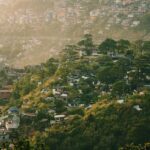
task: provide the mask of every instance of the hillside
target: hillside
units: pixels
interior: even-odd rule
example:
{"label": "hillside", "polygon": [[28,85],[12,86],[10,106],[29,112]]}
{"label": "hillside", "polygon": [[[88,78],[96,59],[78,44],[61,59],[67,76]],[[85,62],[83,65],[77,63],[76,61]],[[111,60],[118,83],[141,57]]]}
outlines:
{"label": "hillside", "polygon": [[[47,62],[40,65],[26,67],[25,70],[29,73],[16,83],[14,89],[22,100],[30,101],[31,105],[34,104],[35,108],[42,104],[49,107],[46,102],[46,98],[53,101],[53,99],[67,99],[71,102],[80,103],[89,103],[96,100],[101,96],[106,94],[107,92],[113,97],[124,98],[132,93],[137,90],[138,91],[142,90],[147,85],[149,85],[149,74],[150,76],[149,67],[150,62],[149,57],[149,41],[130,42],[127,40],[122,40],[116,41],[112,39],[108,39],[102,42],[102,44],[96,45],[94,43],[91,35],[87,34],[75,45],[67,45],[63,51],[62,49],[62,54],[60,58],[56,59],[50,58]],[[65,94],[66,98],[61,96]]]}
{"label": "hillside", "polygon": [[[40,147],[45,140],[45,149],[60,150],[74,150],[78,149],[83,150],[97,150],[101,149],[110,150],[116,150],[126,145],[130,145],[131,142],[137,145],[141,144],[142,145],[150,140],[149,133],[150,129],[146,124],[150,122],[149,117],[149,107],[150,105],[148,100],[150,95],[146,95],[143,97],[136,97],[127,102],[123,104],[119,104],[116,102],[101,101],[93,105],[92,109],[86,112],[85,111],[85,116],[81,117],[82,116],[74,116],[74,118],[71,118],[62,125],[57,125],[52,127],[46,132],[42,135],[37,133],[36,136],[36,140],[38,141],[37,145]],[[142,107],[142,111],[138,111],[134,109],[134,106],[138,104]],[[135,149],[136,150],[143,150],[139,148]],[[134,149],[130,148],[130,150],[134,150]]]}
{"label": "hillside", "polygon": [[150,139],[149,135],[150,129],[148,125],[150,121],[149,118],[150,78],[149,41],[145,41],[131,42],[127,40],[119,40],[107,39],[101,43],[95,44],[91,34],[87,34],[75,45],[68,45],[62,50],[61,57],[58,59],[51,58],[44,63],[39,65],[26,67],[24,71],[26,74],[16,82],[13,84],[13,92],[8,104],[5,108],[6,111],[11,106],[18,107],[20,111],[21,121],[20,127],[17,130],[19,139],[16,144],[23,143],[25,150],[27,140],[28,142],[28,147],[35,149],[42,149],[43,147],[47,150],[74,150],[78,149],[83,150],[97,150],[101,149],[108,150],[116,150],[122,147],[135,147],[140,148],[139,144],[149,146]]}
{"label": "hillside", "polygon": [[53,0],[2,0],[0,2],[0,47],[0,61],[6,63],[19,67],[31,64],[37,64],[41,62],[45,62],[48,58],[52,56],[56,57],[63,47],[68,43],[74,43],[78,41],[83,34],[89,33],[93,34],[96,41],[102,41],[107,38],[121,39],[140,40],[138,39],[149,40],[150,36],[149,35],[150,28],[149,27],[150,14],[149,10],[150,0],[137,0],[135,1],[131,0],[129,1],[123,0],[60,0],[55,1]]}

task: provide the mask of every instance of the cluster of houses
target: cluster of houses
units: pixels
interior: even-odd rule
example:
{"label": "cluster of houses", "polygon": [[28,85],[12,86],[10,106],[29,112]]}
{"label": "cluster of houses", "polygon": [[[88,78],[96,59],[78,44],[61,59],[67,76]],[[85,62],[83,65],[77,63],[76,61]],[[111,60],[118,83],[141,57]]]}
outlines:
{"label": "cluster of houses", "polygon": [[2,79],[2,85],[1,85],[2,87],[0,89],[0,101],[8,101],[12,94],[13,90],[13,83],[16,82],[22,77],[26,74],[23,69],[15,69],[7,67],[6,67],[2,69],[5,73],[5,77],[6,76],[5,78],[4,76],[5,80],[0,78],[1,81]]}
{"label": "cluster of houses", "polygon": [[[91,72],[89,73],[85,71],[82,72],[79,68],[78,70],[74,70],[73,73],[69,73],[65,78],[66,78],[65,84],[61,84],[64,83],[60,80],[64,80],[60,77],[59,76],[57,83],[51,87],[42,87],[42,82],[40,81],[38,82],[38,86],[40,90],[40,95],[43,99],[44,97],[44,101],[48,103],[50,102],[54,103],[55,100],[60,100],[66,103],[66,106],[68,109],[76,107],[82,107],[86,109],[92,108],[91,107],[91,105],[88,105],[88,106],[82,102],[80,96],[84,94],[84,93],[80,85],[82,80],[85,81],[90,80],[91,83],[95,88],[100,95],[99,96],[107,94],[111,94],[112,86],[113,85],[107,85],[102,83],[95,77],[94,73]],[[48,110],[48,114],[52,115],[54,118],[51,123],[53,124],[60,121],[65,120],[67,116],[63,114],[57,114],[55,108],[51,108]],[[115,63],[120,59],[123,58],[129,58],[124,54],[120,54],[116,52],[111,51],[106,54],[106,55],[112,58],[114,64]],[[72,89],[72,87],[77,89],[77,97],[79,97],[71,102],[67,100],[71,99],[70,98],[70,93],[67,89],[69,85]],[[135,73],[137,70],[137,68],[133,66],[129,72],[128,70],[124,78],[127,84],[132,80],[132,73]],[[22,109],[27,109],[32,107],[34,102],[29,100],[25,100],[22,105]],[[36,117],[38,113],[34,112],[35,113],[24,112],[23,115],[31,118]],[[139,107],[141,106],[135,105],[133,108],[138,111],[142,111],[142,108]],[[100,53],[99,55],[96,50],[93,50],[92,56],[95,55],[93,56],[99,57]],[[81,51],[79,53],[81,58],[83,55],[85,59],[86,54],[84,53],[86,52]],[[119,104],[123,104],[124,102],[124,100],[119,100],[117,101]],[[145,74],[146,79],[149,79],[150,81],[150,78],[148,74]],[[144,85],[148,87],[150,85]],[[41,122],[42,122],[46,120],[41,120]],[[43,102],[43,100],[42,98],[41,102]],[[91,59],[87,60],[90,61],[90,60]]]}
{"label": "cluster of houses", "polygon": [[[139,111],[139,112],[143,110],[140,105],[134,105],[132,108],[137,111]],[[124,99],[121,99],[116,101],[118,104],[124,104],[125,102],[125,100]]]}
{"label": "cluster of houses", "polygon": [[[73,73],[69,73],[66,78],[67,78],[67,82],[64,84],[67,84],[67,86],[74,87],[78,90],[78,95],[79,99],[75,99],[75,100],[71,102],[67,101],[68,100],[70,95],[69,91],[67,91],[64,85],[58,84],[53,87],[51,97],[46,97],[45,100],[50,101],[61,100],[66,102],[66,105],[68,109],[70,109],[76,107],[81,107],[81,106],[86,109],[91,108],[92,106],[90,103],[88,106],[81,101],[80,100],[80,95],[84,94],[83,93],[82,88],[80,90],[80,81],[82,80],[86,81],[86,80],[90,79],[90,82],[92,82],[92,85],[99,89],[99,98],[101,95],[110,94],[111,94],[112,86],[113,85],[109,85],[106,87],[107,85],[104,84],[97,80],[93,73],[87,74],[89,73],[81,73],[80,70],[74,70],[74,72]],[[49,112],[51,115],[52,113],[55,119],[51,121],[51,124],[55,124],[57,122],[66,120],[68,118],[66,115],[62,114],[56,114],[55,108],[49,111]],[[125,55],[116,53],[108,53],[107,55],[113,58],[114,61],[112,62],[116,63],[120,58],[125,58]],[[134,73],[137,71],[135,67],[131,67],[133,68],[129,71],[127,71],[127,75],[125,77],[126,84],[129,84],[129,81],[132,80],[132,73]],[[142,111],[142,108],[138,105],[134,105],[133,108],[134,109],[138,111]],[[50,89],[42,89],[41,93],[45,92],[45,94],[48,94],[50,91]],[[117,103],[121,104],[125,103],[125,99],[119,99],[121,100],[117,100]],[[143,77],[143,81],[146,76],[146,79],[150,79],[148,75],[149,74],[145,74],[145,77]],[[138,93],[138,91],[136,91],[136,95],[137,94],[143,95],[143,92]],[[147,84],[143,86],[149,88],[150,86],[148,86]],[[120,96],[119,98],[121,98]],[[61,81],[61,78],[60,79]],[[133,93],[134,95],[134,92]]]}
{"label": "cluster of houses", "polygon": [[1,116],[0,119],[0,143],[3,142],[1,143],[6,142],[10,142],[12,140],[10,136],[11,133],[15,132],[15,130],[17,130],[19,128],[20,124],[20,113],[18,108],[14,107],[10,107],[5,115]]}
{"label": "cluster of houses", "polygon": [[20,116],[19,118],[20,113],[18,108],[14,107],[10,107],[8,110],[6,115],[5,116],[1,116],[0,121],[1,127],[4,127],[4,130],[8,130],[6,131],[13,129],[17,129],[19,127],[20,123]]}
{"label": "cluster of houses", "polygon": [[[56,20],[63,23],[68,26],[68,22],[75,24],[81,23],[83,24],[82,18],[83,18],[82,14],[88,10],[88,9],[79,2],[79,1],[75,3],[74,4],[73,6],[69,6],[66,2],[61,3],[60,1],[54,1],[54,7],[49,6],[51,8],[47,9],[42,13],[37,15],[37,12],[29,8],[23,9],[19,9],[14,12],[14,14],[10,15],[6,19],[2,19],[5,17],[3,15],[0,19],[0,23],[2,23],[6,21],[11,24],[14,23],[22,25],[25,24],[37,24],[43,22],[43,21],[47,23],[48,22],[56,21]],[[138,0],[135,1],[131,0],[117,0],[113,3],[105,5],[101,8],[101,2],[98,3],[100,7],[89,11],[89,16],[84,16],[84,18],[90,17],[89,18],[89,20],[93,21],[94,20],[98,17],[108,17],[108,14],[112,14],[113,12],[113,16],[118,15],[123,13],[128,16],[130,16],[128,20],[132,18],[132,16],[148,11],[148,2],[145,0],[142,1]],[[119,22],[119,18],[116,18],[116,21]],[[132,23],[134,24],[131,25],[137,25],[133,23],[133,22],[137,20],[133,20]],[[120,22],[124,22],[124,18],[123,20]],[[45,5],[44,2],[43,0],[43,5]],[[86,20],[87,19],[83,20],[86,21]]]}
{"label": "cluster of houses", "polygon": [[12,86],[10,84],[9,86],[5,86],[1,89],[0,90],[0,100],[7,100],[5,101],[9,100],[10,97],[12,93]]}

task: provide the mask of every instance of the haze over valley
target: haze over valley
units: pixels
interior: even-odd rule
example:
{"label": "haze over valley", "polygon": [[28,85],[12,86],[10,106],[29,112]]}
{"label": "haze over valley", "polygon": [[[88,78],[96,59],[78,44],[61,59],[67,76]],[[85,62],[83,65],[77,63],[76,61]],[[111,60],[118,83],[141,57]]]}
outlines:
{"label": "haze over valley", "polygon": [[150,21],[150,5],[149,0],[104,0],[56,0],[1,0],[0,2],[0,62],[11,66],[20,67],[33,64],[38,64],[45,61],[52,56],[57,57],[66,44],[71,43],[75,43],[85,34],[89,33],[93,35],[96,42],[101,42],[107,38],[121,39],[128,39],[132,41],[143,39],[144,40],[150,40],[150,33],[149,35],[150,27],[149,25]]}

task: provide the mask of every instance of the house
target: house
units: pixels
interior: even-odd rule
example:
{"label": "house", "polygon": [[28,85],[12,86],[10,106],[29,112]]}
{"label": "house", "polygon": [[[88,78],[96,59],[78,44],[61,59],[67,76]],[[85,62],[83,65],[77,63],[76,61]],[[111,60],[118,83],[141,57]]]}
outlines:
{"label": "house", "polygon": [[121,3],[121,0],[115,0],[115,2],[116,4]]}
{"label": "house", "polygon": [[37,115],[38,114],[34,113],[22,112],[22,116],[25,116],[33,118],[37,116]]}
{"label": "house", "polygon": [[79,57],[87,56],[87,55],[86,51],[84,51],[80,50],[79,53]]}
{"label": "house", "polygon": [[83,91],[80,89],[78,90],[80,94],[83,94]]}
{"label": "house", "polygon": [[150,76],[146,75],[146,79],[149,80],[150,80]]}
{"label": "house", "polygon": [[110,28],[111,27],[107,26],[106,25],[105,30],[110,30]]}
{"label": "house", "polygon": [[62,92],[61,97],[66,99],[67,97],[68,99],[68,94],[64,93],[63,94]]}
{"label": "house", "polygon": [[89,105],[85,108],[87,110],[92,108],[92,105],[91,104]]}
{"label": "house", "polygon": [[48,112],[49,115],[55,115],[56,113],[56,111],[52,109],[49,109]]}
{"label": "house", "polygon": [[104,33],[101,29],[98,33],[98,34],[103,35]]}
{"label": "house", "polygon": [[26,108],[30,108],[32,105],[32,101],[28,100],[24,100],[22,106],[21,104],[21,108],[25,109]]}
{"label": "house", "polygon": [[15,114],[19,114],[19,109],[16,107],[10,107],[8,110],[8,114],[12,114],[10,115]]}
{"label": "house", "polygon": [[93,50],[92,55],[93,56],[99,56],[101,54],[97,54],[99,53],[95,50]]}
{"label": "house", "polygon": [[68,103],[68,109],[71,108],[79,107],[79,103],[75,101],[74,101],[70,103]]}
{"label": "house", "polygon": [[118,105],[119,104],[123,104],[124,102],[124,100],[122,98],[121,100],[117,100]]}
{"label": "house", "polygon": [[114,52],[111,51],[107,52],[107,55],[111,57],[115,57],[116,55],[116,53]]}
{"label": "house", "polygon": [[69,81],[69,85],[73,87],[74,85],[74,83],[70,82]]}
{"label": "house", "polygon": [[52,89],[53,96],[54,95],[60,95],[61,94],[61,90],[57,89]]}
{"label": "house", "polygon": [[101,83],[99,80],[96,85],[98,86],[102,84]]}
{"label": "house", "polygon": [[99,9],[95,9],[95,10],[90,11],[90,17],[97,17],[99,15],[100,11]]}
{"label": "house", "polygon": [[15,149],[15,146],[12,142],[11,144],[10,142],[9,147],[11,150]]}
{"label": "house", "polygon": [[49,121],[47,120],[49,119],[45,118],[39,121],[42,123],[45,123]]}
{"label": "house", "polygon": [[1,90],[0,91],[0,99],[7,100],[9,99],[12,93],[12,90],[8,90],[5,89]]}
{"label": "house", "polygon": [[4,127],[5,125],[5,124],[4,120],[0,120],[0,127]]}
{"label": "house", "polygon": [[126,28],[128,28],[130,24],[130,20],[128,19],[126,19],[122,21],[121,25]]}
{"label": "house", "polygon": [[132,107],[138,111],[142,111],[142,107],[141,109],[139,105],[136,105]]}
{"label": "house", "polygon": [[40,80],[38,83],[38,86],[42,85],[42,82]]}
{"label": "house", "polygon": [[119,18],[116,18],[115,23],[117,24],[119,24],[123,21]]}
{"label": "house", "polygon": [[59,96],[63,99],[61,100],[67,100],[68,96],[68,94],[67,93],[63,93]]}
{"label": "house", "polygon": [[43,94],[48,94],[49,90],[48,92],[48,89],[42,89],[41,92]]}
{"label": "house", "polygon": [[140,21],[133,21],[132,25],[131,26],[131,27],[135,27],[139,25],[140,23]]}
{"label": "house", "polygon": [[140,92],[139,93],[140,96],[144,96],[145,94],[146,93],[142,91]]}
{"label": "house", "polygon": [[46,96],[45,101],[54,101],[56,99],[53,97],[47,97]]}
{"label": "house", "polygon": [[82,79],[86,80],[86,79],[90,78],[86,76],[82,76]]}
{"label": "house", "polygon": [[5,90],[9,90],[12,91],[13,86],[11,85],[6,85],[2,88]]}
{"label": "house", "polygon": [[66,116],[64,115],[55,115],[54,117],[56,122],[63,122]]}
{"label": "house", "polygon": [[50,11],[48,12],[47,13],[45,17],[45,21],[48,22],[52,21],[55,17],[55,16],[54,12]]}
{"label": "house", "polygon": [[85,107],[85,104],[79,104],[80,109],[81,108]]}
{"label": "house", "polygon": [[13,129],[17,129],[18,128],[20,124],[20,120],[19,116],[15,115],[11,116],[9,116],[7,121],[6,119],[5,126],[7,130]]}
{"label": "house", "polygon": [[9,134],[4,133],[0,133],[0,142],[9,142],[10,141]]}
{"label": "house", "polygon": [[56,124],[56,121],[55,120],[51,120],[50,123],[50,125],[52,125]]}
{"label": "house", "polygon": [[133,18],[134,16],[134,14],[130,14],[129,13],[128,18]]}

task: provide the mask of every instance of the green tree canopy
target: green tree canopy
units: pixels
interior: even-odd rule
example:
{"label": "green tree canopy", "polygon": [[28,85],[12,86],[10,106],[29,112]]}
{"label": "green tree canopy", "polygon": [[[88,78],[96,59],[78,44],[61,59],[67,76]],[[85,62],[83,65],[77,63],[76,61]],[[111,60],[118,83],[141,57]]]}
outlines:
{"label": "green tree canopy", "polygon": [[109,39],[107,39],[100,44],[99,47],[99,51],[105,54],[110,51],[113,52],[116,50],[117,46],[117,42],[115,40],[111,39],[107,38]]}

